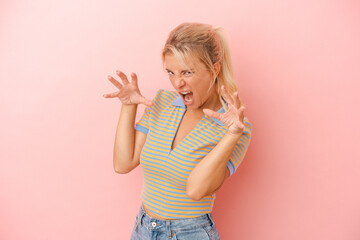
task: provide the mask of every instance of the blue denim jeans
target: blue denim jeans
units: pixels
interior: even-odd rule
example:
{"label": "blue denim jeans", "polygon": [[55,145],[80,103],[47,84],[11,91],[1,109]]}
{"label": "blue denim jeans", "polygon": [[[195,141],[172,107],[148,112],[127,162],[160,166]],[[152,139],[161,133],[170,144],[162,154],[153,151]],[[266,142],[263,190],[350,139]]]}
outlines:
{"label": "blue denim jeans", "polygon": [[169,220],[162,220],[150,217],[144,210],[142,204],[136,217],[131,237],[131,240],[219,240],[220,238],[214,221],[211,213],[205,214],[199,217],[193,218],[189,218]]}

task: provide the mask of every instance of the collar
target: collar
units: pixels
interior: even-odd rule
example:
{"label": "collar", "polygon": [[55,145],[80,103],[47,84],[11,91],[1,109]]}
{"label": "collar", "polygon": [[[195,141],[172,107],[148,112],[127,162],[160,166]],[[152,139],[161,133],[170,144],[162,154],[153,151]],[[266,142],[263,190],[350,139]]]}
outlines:
{"label": "collar", "polygon": [[[181,96],[179,96],[173,100],[172,105],[186,109],[186,106],[183,101]],[[219,125],[222,126],[224,125],[221,121],[215,118],[211,117],[212,120]],[[216,112],[222,113],[226,112],[225,111],[223,107],[221,108]],[[227,104],[225,101],[226,105],[227,107]]]}

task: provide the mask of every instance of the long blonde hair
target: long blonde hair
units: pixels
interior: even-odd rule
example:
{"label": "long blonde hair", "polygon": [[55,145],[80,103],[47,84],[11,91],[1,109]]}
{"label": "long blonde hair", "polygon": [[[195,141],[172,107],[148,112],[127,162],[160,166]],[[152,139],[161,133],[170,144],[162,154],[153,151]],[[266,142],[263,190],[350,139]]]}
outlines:
{"label": "long blonde hair", "polygon": [[230,94],[237,92],[237,87],[234,81],[234,77],[232,64],[229,47],[223,32],[223,28],[219,27],[213,27],[212,25],[199,23],[182,23],[170,32],[168,38],[162,51],[162,59],[164,64],[165,56],[167,54],[173,54],[186,65],[187,60],[196,59],[200,60],[211,73],[215,76],[214,64],[218,62],[220,65],[220,70],[210,87],[214,84],[219,97],[219,99],[224,109],[227,110],[226,104],[221,94],[221,86],[224,85]]}

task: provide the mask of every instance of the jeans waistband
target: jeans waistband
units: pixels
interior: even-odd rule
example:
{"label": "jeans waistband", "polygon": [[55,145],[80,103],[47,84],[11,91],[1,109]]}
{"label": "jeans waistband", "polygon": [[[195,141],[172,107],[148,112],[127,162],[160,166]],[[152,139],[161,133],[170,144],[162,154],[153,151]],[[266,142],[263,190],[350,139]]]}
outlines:
{"label": "jeans waistband", "polygon": [[150,217],[145,211],[142,204],[141,205],[137,218],[137,221],[139,225],[145,224],[148,228],[154,231],[163,231],[178,230],[195,228],[208,225],[215,225],[215,224],[213,220],[212,213],[210,213],[204,214],[198,217],[192,218],[186,218],[182,219],[182,218],[178,219],[164,220],[159,219]]}

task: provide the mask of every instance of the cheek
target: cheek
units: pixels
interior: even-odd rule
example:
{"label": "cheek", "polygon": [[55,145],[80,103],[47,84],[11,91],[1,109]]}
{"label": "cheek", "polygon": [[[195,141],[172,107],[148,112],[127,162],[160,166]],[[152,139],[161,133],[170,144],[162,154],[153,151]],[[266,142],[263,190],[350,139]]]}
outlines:
{"label": "cheek", "polygon": [[170,81],[173,86],[175,87],[175,80],[173,78],[169,78]]}

